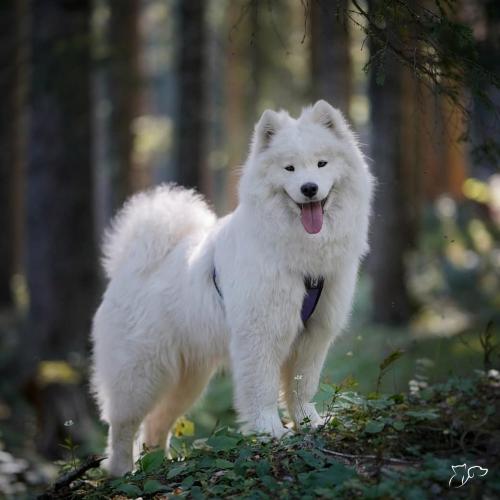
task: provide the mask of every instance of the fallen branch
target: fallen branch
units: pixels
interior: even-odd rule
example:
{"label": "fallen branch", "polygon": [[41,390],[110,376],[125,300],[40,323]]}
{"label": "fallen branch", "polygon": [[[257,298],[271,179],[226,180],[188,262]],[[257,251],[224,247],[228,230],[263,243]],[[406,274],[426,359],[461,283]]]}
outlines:
{"label": "fallen branch", "polygon": [[91,455],[79,466],[75,469],[63,475],[56,480],[51,488],[44,493],[38,496],[38,500],[51,500],[58,497],[58,493],[69,487],[72,482],[81,477],[89,470],[100,466],[100,464],[106,457],[95,455]]}
{"label": "fallen branch", "polygon": [[378,460],[390,463],[398,464],[403,465],[409,465],[418,463],[418,461],[413,460],[408,460],[392,458],[386,458],[375,455],[359,455],[344,453],[339,452],[322,448],[319,448],[323,453],[348,459],[367,460]]}

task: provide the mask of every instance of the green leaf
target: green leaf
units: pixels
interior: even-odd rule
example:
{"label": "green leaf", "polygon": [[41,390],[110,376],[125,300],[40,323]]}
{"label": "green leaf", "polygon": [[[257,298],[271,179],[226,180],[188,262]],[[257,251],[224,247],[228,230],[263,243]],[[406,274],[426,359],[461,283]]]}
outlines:
{"label": "green leaf", "polygon": [[188,489],[193,485],[195,480],[193,476],[188,476],[182,481],[181,486],[184,489]]}
{"label": "green leaf", "polygon": [[191,492],[191,497],[195,500],[202,500],[206,497],[205,496],[202,491],[202,489],[198,486],[193,486],[191,489],[190,494]]}
{"label": "green leaf", "polygon": [[316,456],[312,453],[308,451],[304,450],[298,450],[297,454],[304,462],[312,468],[317,469],[321,468],[324,464],[324,461]]}
{"label": "green leaf", "polygon": [[392,424],[393,428],[398,431],[400,431],[404,429],[405,428],[405,424],[401,421],[394,421]]}
{"label": "green leaf", "polygon": [[439,416],[434,410],[417,410],[415,411],[408,411],[407,410],[406,415],[413,418],[425,420],[434,420],[440,417]]}
{"label": "green leaf", "polygon": [[405,399],[405,395],[403,394],[394,394],[390,396],[390,400],[391,398],[393,400],[395,404],[400,404],[404,403]]}
{"label": "green leaf", "polygon": [[368,399],[367,403],[369,407],[381,410],[385,409],[393,405],[394,405],[394,401],[389,399]]}
{"label": "green leaf", "polygon": [[339,463],[336,463],[328,468],[317,471],[313,471],[308,473],[299,473],[297,477],[302,484],[309,488],[315,488],[319,487],[328,488],[339,485],[355,476],[354,470]]}
{"label": "green leaf", "polygon": [[144,484],[143,488],[143,492],[146,494],[151,494],[162,491],[168,491],[169,489],[167,486],[154,479],[148,479]]}
{"label": "green leaf", "polygon": [[381,362],[380,366],[380,370],[382,371],[386,370],[389,366],[399,359],[404,353],[404,351],[397,349],[391,353]]}
{"label": "green leaf", "polygon": [[196,468],[199,469],[211,469],[215,467],[215,460],[214,456],[210,455],[206,456],[204,456],[200,457],[200,459],[197,463]]}
{"label": "green leaf", "polygon": [[149,473],[158,469],[162,465],[164,457],[164,450],[157,450],[148,453],[143,456],[140,460],[141,467],[144,472]]}
{"label": "green leaf", "polygon": [[215,466],[220,469],[229,469],[234,467],[234,464],[231,462],[227,460],[223,459],[216,459],[214,463]]}
{"label": "green leaf", "polygon": [[125,494],[129,497],[135,498],[142,495],[142,490],[137,486],[133,484],[124,483],[115,488],[115,490],[121,492]]}
{"label": "green leaf", "polygon": [[381,432],[384,428],[385,424],[384,422],[374,421],[369,421],[365,427],[364,431],[367,433],[373,434]]}
{"label": "green leaf", "polygon": [[239,439],[220,435],[222,436],[212,436],[207,440],[207,444],[216,451],[228,451],[235,448],[239,441]]}
{"label": "green leaf", "polygon": [[334,490],[327,488],[319,487],[314,489],[314,492],[318,497],[328,499],[333,499],[338,498],[338,493]]}
{"label": "green leaf", "polygon": [[185,464],[181,464],[170,468],[168,471],[167,475],[167,479],[171,479],[187,471],[187,468]]}
{"label": "green leaf", "polygon": [[264,476],[268,474],[271,468],[270,464],[266,459],[262,459],[256,464],[255,468],[257,473],[260,477]]}
{"label": "green leaf", "polygon": [[279,487],[276,480],[271,476],[267,475],[261,477],[261,483],[266,487],[271,490],[277,490]]}
{"label": "green leaf", "polygon": [[321,382],[320,387],[321,391],[323,391],[329,394],[334,395],[336,392],[336,388],[330,384],[322,383]]}

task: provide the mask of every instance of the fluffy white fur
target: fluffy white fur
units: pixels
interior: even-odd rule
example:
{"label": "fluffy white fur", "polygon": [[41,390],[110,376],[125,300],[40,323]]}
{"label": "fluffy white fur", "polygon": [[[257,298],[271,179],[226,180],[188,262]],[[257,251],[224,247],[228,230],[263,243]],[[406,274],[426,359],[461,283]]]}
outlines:
{"label": "fluffy white fur", "polygon": [[[239,205],[235,211],[219,221],[197,193],[177,187],[163,186],[133,197],[123,208],[106,237],[104,264],[110,282],[95,317],[93,329],[94,357],[93,385],[104,420],[110,424],[107,469],[116,476],[133,468],[133,439],[142,421],[145,445],[165,447],[171,425],[194,404],[216,368],[225,362],[232,368],[235,390],[235,405],[241,422],[247,430],[280,438],[286,431],[277,412],[280,386],[292,420],[298,425],[307,417],[315,427],[323,422],[312,403],[329,345],[348,320],[360,260],[367,251],[367,236],[373,180],[354,137],[342,115],[322,100],[293,120],[286,112],[265,111],[256,127],[250,153],[244,167],[239,192]],[[316,182],[319,188],[315,201],[326,198],[323,227],[318,234],[308,234],[301,223],[299,204],[308,201],[299,189],[304,182]],[[325,277],[324,290],[315,312],[304,326],[299,315],[305,292],[303,281],[305,275]],[[214,265],[224,299],[219,298],[211,277]],[[294,164],[294,173],[283,169]],[[318,161],[329,162],[318,169]]]}

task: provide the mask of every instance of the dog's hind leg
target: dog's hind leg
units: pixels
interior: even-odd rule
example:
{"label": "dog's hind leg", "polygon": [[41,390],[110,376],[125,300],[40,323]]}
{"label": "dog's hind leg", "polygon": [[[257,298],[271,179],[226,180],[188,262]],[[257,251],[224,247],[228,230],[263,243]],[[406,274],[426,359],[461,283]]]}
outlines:
{"label": "dog's hind leg", "polygon": [[177,417],[170,404],[168,392],[167,394],[163,395],[152,410],[147,416],[144,421],[139,445],[144,445],[148,448],[157,448],[165,449],[167,446],[167,440],[169,432]]}
{"label": "dog's hind leg", "polygon": [[176,420],[185,413],[186,413],[199,397],[210,379],[213,369],[208,367],[196,367],[186,366],[175,385],[168,389],[145,419],[143,439],[145,445],[149,448],[155,447],[168,448],[168,439],[170,431]]}
{"label": "dog's hind leg", "polygon": [[133,469],[133,442],[138,429],[141,422],[154,405],[160,391],[160,382],[144,376],[143,370],[137,367],[126,373],[117,373],[107,386],[106,419],[110,425],[108,436],[107,459],[103,465],[112,476],[120,476]]}
{"label": "dog's hind leg", "polygon": [[127,472],[131,471],[133,466],[133,441],[140,422],[138,420],[120,421],[116,420],[111,422],[108,434],[108,451],[109,456],[103,464],[104,466],[112,476],[121,476]]}

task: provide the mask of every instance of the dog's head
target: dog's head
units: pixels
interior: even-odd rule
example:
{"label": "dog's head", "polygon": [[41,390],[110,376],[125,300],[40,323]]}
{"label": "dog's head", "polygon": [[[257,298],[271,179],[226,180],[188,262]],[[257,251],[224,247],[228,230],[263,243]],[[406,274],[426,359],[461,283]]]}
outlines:
{"label": "dog's head", "polygon": [[240,187],[240,199],[258,205],[268,212],[273,211],[283,223],[295,225],[310,235],[323,232],[325,224],[329,224],[337,217],[342,218],[350,203],[360,203],[360,197],[367,201],[367,213],[369,209],[372,179],[354,136],[341,113],[324,101],[318,101],[314,106],[305,109],[297,120],[285,112],[265,111],[256,126],[249,157],[244,170]]}

